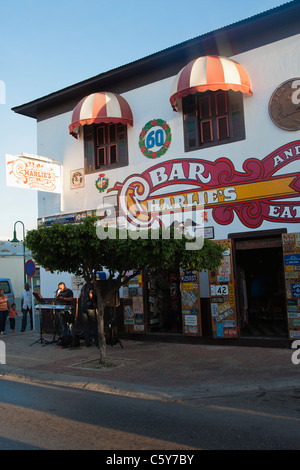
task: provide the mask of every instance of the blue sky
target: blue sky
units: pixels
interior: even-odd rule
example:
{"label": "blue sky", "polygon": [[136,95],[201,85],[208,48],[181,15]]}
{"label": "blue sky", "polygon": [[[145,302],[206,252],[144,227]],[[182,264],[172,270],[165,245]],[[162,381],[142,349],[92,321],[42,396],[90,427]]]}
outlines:
{"label": "blue sky", "polygon": [[[0,0],[0,45],[0,82],[2,89],[0,96],[0,192],[1,210],[0,241],[12,238],[14,221],[21,220],[25,225],[26,231],[36,227],[37,211],[37,191],[7,187],[5,179],[5,154],[36,153],[36,124],[35,120],[18,115],[11,111],[12,107],[23,104],[116,67],[120,66],[184,41],[289,2],[281,0],[252,0],[245,2],[238,0],[190,0],[186,2],[175,0],[53,0],[48,2],[40,0]],[[22,226],[17,224],[18,239],[22,239]],[[3,85],[5,85],[5,95],[3,98]]]}

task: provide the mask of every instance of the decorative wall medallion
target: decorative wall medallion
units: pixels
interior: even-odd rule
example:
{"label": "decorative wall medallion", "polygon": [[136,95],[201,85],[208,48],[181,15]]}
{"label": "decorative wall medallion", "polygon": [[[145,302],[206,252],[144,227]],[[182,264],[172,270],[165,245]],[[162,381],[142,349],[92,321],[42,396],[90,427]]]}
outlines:
{"label": "decorative wall medallion", "polygon": [[170,145],[172,137],[171,130],[167,122],[161,119],[153,119],[146,124],[143,128],[140,134],[139,139],[139,146],[143,155],[148,158],[155,159],[160,157],[166,153]]}
{"label": "decorative wall medallion", "polygon": [[283,129],[289,131],[300,130],[300,77],[288,80],[277,87],[270,99],[269,106],[269,113],[274,124]]}
{"label": "decorative wall medallion", "polygon": [[70,187],[71,189],[75,189],[84,187],[84,171],[83,169],[79,169],[77,170],[72,170],[70,173]]}
{"label": "decorative wall medallion", "polygon": [[99,176],[95,183],[96,188],[100,191],[98,192],[103,192],[108,188],[109,184],[109,178],[107,178],[106,179],[105,174],[99,174]]}

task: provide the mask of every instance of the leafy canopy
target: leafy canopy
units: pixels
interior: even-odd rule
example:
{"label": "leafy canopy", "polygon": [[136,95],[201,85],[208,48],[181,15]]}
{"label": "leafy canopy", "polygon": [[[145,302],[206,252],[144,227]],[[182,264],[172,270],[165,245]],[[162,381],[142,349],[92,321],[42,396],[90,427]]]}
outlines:
{"label": "leafy canopy", "polygon": [[128,235],[125,239],[123,232],[116,229],[116,238],[99,239],[96,230],[97,218],[89,217],[79,224],[54,224],[50,227],[40,227],[27,233],[26,240],[26,245],[31,251],[34,259],[39,265],[52,271],[68,272],[86,278],[93,278],[96,272],[106,268],[112,276],[117,272],[124,276],[125,272],[133,269],[140,270],[146,267],[160,267],[164,269],[176,269],[180,263],[185,270],[193,270],[214,269],[221,264],[223,247],[208,240],[204,240],[203,248],[196,250],[186,250],[186,237],[174,238],[174,231],[170,230],[170,239],[164,239],[160,236],[156,239],[151,239],[151,231],[148,232],[148,239],[140,238],[133,239]]}

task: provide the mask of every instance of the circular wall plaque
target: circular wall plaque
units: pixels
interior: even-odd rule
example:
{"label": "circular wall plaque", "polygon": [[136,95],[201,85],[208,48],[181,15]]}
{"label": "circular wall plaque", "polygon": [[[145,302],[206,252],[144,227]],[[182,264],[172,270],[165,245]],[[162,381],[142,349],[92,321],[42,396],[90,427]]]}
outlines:
{"label": "circular wall plaque", "polygon": [[271,118],[275,125],[285,130],[292,131],[300,129],[300,77],[288,80],[277,87],[270,99],[269,104],[269,113]]}

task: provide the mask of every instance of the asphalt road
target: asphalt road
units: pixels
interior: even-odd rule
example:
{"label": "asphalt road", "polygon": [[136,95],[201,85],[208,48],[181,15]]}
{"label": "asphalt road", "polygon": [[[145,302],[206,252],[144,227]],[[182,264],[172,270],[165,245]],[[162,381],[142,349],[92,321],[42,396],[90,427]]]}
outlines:
{"label": "asphalt road", "polygon": [[111,451],[171,450],[181,455],[197,455],[197,450],[285,450],[300,449],[300,391],[265,392],[239,395],[231,397],[204,398],[167,402],[124,397],[95,392],[48,385],[33,384],[1,378],[0,396],[1,406],[0,433],[0,449],[19,450],[44,449],[49,450],[105,450],[107,455],[114,455]]}

